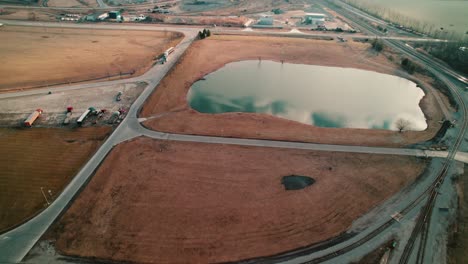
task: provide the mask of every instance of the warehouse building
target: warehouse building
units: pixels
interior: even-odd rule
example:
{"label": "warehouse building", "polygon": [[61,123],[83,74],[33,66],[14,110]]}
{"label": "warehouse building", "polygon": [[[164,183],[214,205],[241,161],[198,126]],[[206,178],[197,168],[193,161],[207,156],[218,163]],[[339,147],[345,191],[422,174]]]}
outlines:
{"label": "warehouse building", "polygon": [[303,23],[305,24],[318,25],[323,25],[325,22],[326,15],[321,13],[306,13],[303,19]]}

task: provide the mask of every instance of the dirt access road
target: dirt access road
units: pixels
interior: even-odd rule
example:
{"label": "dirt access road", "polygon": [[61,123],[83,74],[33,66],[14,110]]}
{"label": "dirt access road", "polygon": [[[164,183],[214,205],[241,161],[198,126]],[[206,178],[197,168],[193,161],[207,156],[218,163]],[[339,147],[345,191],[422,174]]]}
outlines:
{"label": "dirt access road", "polygon": [[[318,242],[337,235],[346,230],[354,220],[414,180],[425,169],[425,162],[415,158],[393,156],[323,152],[213,144],[174,142],[140,137],[119,145],[112,151],[84,190],[45,238],[56,240],[57,249],[65,254],[126,262],[161,263],[208,263],[232,261],[275,254]],[[295,191],[285,191],[281,183],[281,177],[293,174],[314,177],[317,183],[304,189]]]}
{"label": "dirt access road", "polygon": [[[31,217],[44,208],[46,203],[40,188],[43,187],[46,195],[52,201],[70,181],[79,169],[89,158],[111,132],[111,127],[94,127],[72,130],[68,129],[50,128],[17,129],[5,128],[0,128],[0,234],[4,230],[18,224]],[[53,194],[49,195],[48,190]]]}
{"label": "dirt access road", "polygon": [[180,62],[163,80],[159,85],[155,93],[149,98],[142,111],[140,116],[149,118],[144,125],[157,131],[187,134],[294,141],[334,144],[377,146],[401,146],[431,139],[441,127],[438,121],[443,118],[438,105],[432,93],[427,93],[420,104],[428,120],[428,130],[421,132],[409,132],[401,133],[383,130],[320,128],[264,114],[238,113],[210,114],[202,114],[190,108],[186,99],[186,95],[191,85],[204,76],[230,62],[251,59],[274,60],[295,63],[358,68],[390,74],[396,74],[398,69],[397,65],[386,57],[371,50],[369,44],[355,42],[339,43],[333,41],[290,38],[216,35],[208,39],[195,42],[188,50]]}
{"label": "dirt access road", "polygon": [[135,72],[134,76],[142,74],[153,65],[155,57],[171,46],[175,46],[181,39],[181,34],[172,32],[159,32],[116,30],[82,29],[52,28],[5,26],[0,29],[0,38],[6,41],[0,42],[0,87],[0,92],[15,89],[50,85],[61,83],[75,82],[99,78],[104,78],[125,73]]}

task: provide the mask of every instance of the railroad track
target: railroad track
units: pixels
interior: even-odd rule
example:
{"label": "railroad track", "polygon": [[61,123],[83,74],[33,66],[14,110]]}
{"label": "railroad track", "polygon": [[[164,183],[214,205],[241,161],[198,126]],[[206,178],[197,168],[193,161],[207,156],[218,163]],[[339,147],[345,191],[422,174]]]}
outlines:
{"label": "railroad track", "polygon": [[424,263],[424,259],[431,217],[434,205],[438,195],[438,187],[442,184],[453,161],[456,153],[464,138],[464,135],[468,127],[468,123],[466,119],[467,114],[467,107],[460,93],[444,76],[441,75],[437,77],[450,86],[449,87],[457,98],[462,116],[463,120],[459,135],[454,143],[444,164],[443,171],[434,182],[431,187],[430,195],[419,217],[408,242],[407,243],[399,262],[400,264],[404,264],[408,263],[417,237],[420,236],[420,243],[417,255],[417,263]]}
{"label": "railroad track", "polygon": [[[418,218],[417,225],[414,230],[407,245],[408,249],[405,248],[405,255],[410,256],[416,239],[420,232],[424,232],[429,226],[431,212],[437,196],[437,191],[447,174],[457,151],[463,140],[468,124],[466,119],[467,113],[467,107],[460,93],[455,84],[454,84],[442,74],[435,70],[433,66],[429,66],[428,70],[449,87],[452,93],[456,98],[459,108],[462,114],[462,126],[456,141],[449,150],[449,154],[443,165],[437,174],[438,176],[428,188],[409,204],[398,213],[405,215],[425,199],[428,199],[423,208],[423,211]],[[313,259],[304,263],[311,264],[320,263],[331,260],[337,257],[353,250],[368,242],[392,226],[397,221],[391,218],[357,241],[349,245],[342,248]],[[466,78],[461,79],[459,74],[438,63],[434,62],[430,59],[407,46],[399,41],[382,39],[391,48],[402,51],[423,64],[435,65],[436,68],[440,68],[453,78],[465,84]],[[262,262],[278,262],[292,259],[303,256],[317,248],[315,247],[308,248],[294,252],[289,252],[276,256],[262,259]],[[359,27],[377,36],[381,36],[381,33],[364,22],[360,21],[355,23]],[[419,258],[422,264],[424,257],[424,245],[422,245]],[[424,235],[424,241],[428,238],[427,231]],[[336,12],[346,17],[342,12],[335,9]]]}
{"label": "railroad track", "polygon": [[[427,200],[422,211],[418,217],[416,225],[407,243],[400,259],[399,263],[408,263],[410,257],[412,253],[416,239],[420,236],[421,242],[418,250],[417,263],[424,263],[424,258],[430,222],[433,208],[438,195],[438,188],[443,182],[453,162],[455,155],[464,139],[464,135],[468,126],[467,117],[467,107],[458,88],[448,78],[438,71],[431,65],[435,65],[438,68],[442,68],[450,77],[454,78],[466,85],[466,78],[449,69],[445,71],[446,67],[421,54],[419,54],[410,47],[398,41],[382,39],[387,45],[396,50],[400,50],[409,55],[418,62],[429,66],[427,69],[437,78],[441,81],[446,84],[459,104],[459,111],[461,112],[462,126],[454,144],[450,148],[449,153],[437,177],[429,187],[411,203],[400,212],[403,216],[410,211],[420,202],[428,196]],[[372,239],[391,226],[396,220],[390,219],[368,234],[356,242],[343,248],[307,262],[309,264],[320,263],[344,254],[364,244]],[[353,21],[357,26],[377,36],[381,36],[381,33],[366,23],[361,21]],[[334,10],[346,17],[341,9],[340,11]]]}

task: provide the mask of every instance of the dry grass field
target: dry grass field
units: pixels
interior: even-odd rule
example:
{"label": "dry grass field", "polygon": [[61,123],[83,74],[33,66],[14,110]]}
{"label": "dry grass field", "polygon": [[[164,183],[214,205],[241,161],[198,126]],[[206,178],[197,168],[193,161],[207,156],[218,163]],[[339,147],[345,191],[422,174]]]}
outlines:
{"label": "dry grass field", "polygon": [[126,73],[135,72],[134,76],[141,74],[153,65],[155,57],[171,46],[175,46],[181,39],[180,33],[139,31],[47,28],[5,26],[0,31],[0,62],[0,91],[50,85],[66,82],[74,82],[106,77]]}
{"label": "dry grass field", "polygon": [[[195,42],[176,66],[162,81],[157,89],[145,104],[141,113],[141,117],[151,117],[144,123],[147,127],[160,131],[188,134],[295,141],[336,144],[379,146],[401,146],[431,139],[436,134],[440,127],[441,112],[433,94],[428,92],[420,104],[426,116],[428,127],[425,131],[419,132],[410,131],[403,133],[386,130],[356,129],[341,129],[316,127],[264,114],[240,113],[204,114],[191,109],[187,102],[186,95],[192,84],[204,76],[230,62],[243,60],[256,59],[282,61],[293,63],[355,68],[374,71],[389,74],[397,74],[398,65],[391,61],[385,56],[372,51],[369,44],[356,42],[338,43],[334,41],[289,38],[217,35],[205,40]],[[213,51],[222,51],[217,53],[213,57]]]}
{"label": "dry grass field", "polygon": [[52,7],[98,7],[96,0],[48,0],[47,2],[47,6]]}
{"label": "dry grass field", "polygon": [[[31,217],[43,208],[46,203],[41,191],[42,186],[49,200],[53,200],[73,177],[79,169],[85,163],[111,131],[111,127],[95,127],[75,130],[52,128],[13,129],[0,127],[0,232],[17,224]],[[47,192],[51,189],[52,195]]]}
{"label": "dry grass field", "polygon": [[[83,191],[46,237],[56,241],[56,248],[64,254],[135,263],[218,263],[271,255],[305,246],[336,236],[347,229],[355,219],[403,188],[424,171],[425,162],[412,157],[325,152],[212,144],[164,141],[141,137],[118,145],[109,155]],[[292,174],[313,177],[317,182],[302,190],[286,191],[281,183],[282,177]]]}

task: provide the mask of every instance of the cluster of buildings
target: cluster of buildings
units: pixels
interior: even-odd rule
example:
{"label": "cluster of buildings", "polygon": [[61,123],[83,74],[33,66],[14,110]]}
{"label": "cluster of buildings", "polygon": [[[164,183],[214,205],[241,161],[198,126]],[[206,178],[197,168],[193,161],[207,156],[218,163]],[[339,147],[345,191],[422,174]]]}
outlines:
{"label": "cluster of buildings", "polygon": [[[318,28],[326,26],[325,25],[325,23],[327,15],[320,13],[305,13],[305,15],[301,17],[300,18],[300,23],[304,25],[308,25],[313,26]],[[259,18],[257,22],[253,27],[257,27],[259,28],[264,27],[273,28],[278,27],[282,27],[275,24],[274,16],[266,15],[260,18]],[[286,20],[285,24],[288,24],[289,20]]]}
{"label": "cluster of buildings", "polygon": [[108,12],[99,12],[91,14],[85,16],[84,20],[86,21],[90,21],[94,22],[99,21],[103,21],[107,19],[118,21],[123,21],[123,18],[120,11],[110,11]]}

